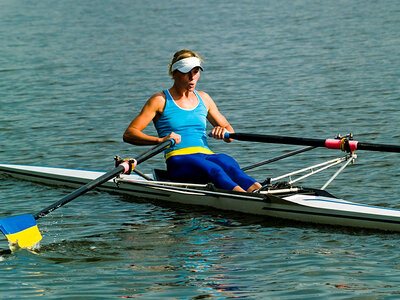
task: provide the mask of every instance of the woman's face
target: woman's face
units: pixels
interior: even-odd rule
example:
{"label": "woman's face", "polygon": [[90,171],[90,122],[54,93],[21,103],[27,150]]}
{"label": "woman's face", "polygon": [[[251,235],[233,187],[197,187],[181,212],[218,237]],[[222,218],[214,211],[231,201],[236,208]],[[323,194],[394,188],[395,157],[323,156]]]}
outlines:
{"label": "woman's face", "polygon": [[175,83],[179,85],[182,88],[186,90],[191,92],[194,91],[198,80],[200,77],[200,67],[196,67],[187,73],[183,73],[179,71],[175,72],[174,77]]}

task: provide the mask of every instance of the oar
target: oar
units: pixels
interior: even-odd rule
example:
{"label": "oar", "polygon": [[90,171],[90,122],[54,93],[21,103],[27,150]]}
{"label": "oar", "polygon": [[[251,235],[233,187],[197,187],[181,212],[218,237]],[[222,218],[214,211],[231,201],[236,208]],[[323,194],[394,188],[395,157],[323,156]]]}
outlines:
{"label": "oar", "polygon": [[13,244],[17,243],[20,248],[31,248],[40,241],[42,237],[36,223],[36,220],[48,214],[76,198],[97,187],[120,174],[130,172],[132,168],[134,168],[135,164],[131,165],[136,160],[136,165],[141,163],[157,154],[161,152],[166,148],[175,144],[174,140],[169,140],[159,144],[138,156],[135,160],[125,161],[114,169],[108,172],[67,195],[58,201],[40,211],[34,215],[23,215],[0,219],[0,229],[10,242]]}
{"label": "oar", "polygon": [[238,140],[247,141],[269,143],[287,144],[296,145],[300,145],[318,147],[325,147],[331,149],[339,149],[350,152],[350,151],[361,150],[379,151],[386,152],[395,152],[400,153],[400,146],[396,145],[392,145],[369,143],[364,143],[344,138],[332,139],[324,139],[304,138],[283,136],[267,135],[256,134],[242,133],[226,133],[224,137]]}

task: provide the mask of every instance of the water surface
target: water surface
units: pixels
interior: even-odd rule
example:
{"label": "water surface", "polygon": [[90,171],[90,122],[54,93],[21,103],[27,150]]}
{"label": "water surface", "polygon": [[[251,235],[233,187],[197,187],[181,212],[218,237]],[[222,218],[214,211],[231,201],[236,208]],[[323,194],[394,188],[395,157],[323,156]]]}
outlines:
{"label": "water surface", "polygon": [[[122,133],[150,95],[171,86],[166,69],[173,53],[182,48],[190,48],[200,53],[205,61],[198,89],[208,91],[236,131],[321,138],[352,132],[359,141],[400,144],[400,68],[400,9],[397,1],[243,1],[239,3],[220,1],[153,1],[146,3],[139,1],[4,1],[0,8],[0,162],[100,170],[111,170],[115,154],[130,158],[145,149],[122,143]],[[0,241],[1,298],[108,299],[117,298],[159,299],[163,297],[179,299],[221,299],[226,298],[275,299],[318,299],[322,298],[397,299],[399,291],[399,235],[301,224],[239,215],[198,208],[143,202],[131,197],[95,192],[91,192],[40,220],[39,227],[44,236],[39,249],[9,254],[6,239]],[[399,154],[360,152],[357,161],[328,188],[330,192],[351,201],[399,208]],[[3,177],[0,186],[1,217],[36,212],[70,192],[68,188],[54,188]],[[214,151],[230,153],[244,166],[299,147],[239,142],[228,144],[210,140]],[[332,150],[318,149],[293,158],[248,172],[260,180],[342,154]],[[164,164],[161,157],[155,157],[141,167],[145,173]],[[329,174],[309,179],[304,185],[321,187]],[[145,132],[154,134],[151,125]]]}

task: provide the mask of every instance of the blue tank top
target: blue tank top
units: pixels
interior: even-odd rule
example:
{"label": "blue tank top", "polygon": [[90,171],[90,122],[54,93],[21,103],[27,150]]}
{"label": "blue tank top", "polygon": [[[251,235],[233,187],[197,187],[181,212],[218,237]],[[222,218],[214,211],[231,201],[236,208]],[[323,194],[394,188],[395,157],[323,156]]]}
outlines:
{"label": "blue tank top", "polygon": [[202,153],[212,154],[207,142],[206,128],[208,111],[204,103],[199,94],[195,90],[195,94],[199,101],[198,105],[193,109],[183,109],[176,104],[168,90],[163,91],[166,96],[166,104],[163,112],[160,118],[154,123],[159,137],[163,137],[173,132],[181,135],[181,142],[167,149],[165,153],[167,159],[173,155],[185,154]]}

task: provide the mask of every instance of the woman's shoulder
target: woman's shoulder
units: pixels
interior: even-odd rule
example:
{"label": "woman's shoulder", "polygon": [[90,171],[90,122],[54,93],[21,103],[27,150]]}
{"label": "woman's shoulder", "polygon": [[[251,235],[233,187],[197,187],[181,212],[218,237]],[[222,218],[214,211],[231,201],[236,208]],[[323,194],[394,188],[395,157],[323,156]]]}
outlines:
{"label": "woman's shoulder", "polygon": [[213,99],[211,98],[209,94],[203,91],[197,91],[197,92],[203,101],[207,108],[209,108],[212,103],[214,103]]}
{"label": "woman's shoulder", "polygon": [[165,93],[163,92],[159,92],[154,94],[148,99],[150,100],[154,99],[159,100],[165,100],[166,98]]}
{"label": "woman's shoulder", "polygon": [[156,109],[155,110],[159,111],[164,109],[166,101],[166,97],[164,93],[163,92],[159,92],[154,94],[147,100],[146,106],[147,105]]}
{"label": "woman's shoulder", "polygon": [[200,96],[202,98],[210,98],[210,97],[206,92],[197,90],[196,91]]}
{"label": "woman's shoulder", "polygon": [[149,99],[148,101],[150,102],[150,101],[154,103],[165,103],[166,98],[166,94],[165,96],[164,92],[160,92],[153,94]]}

